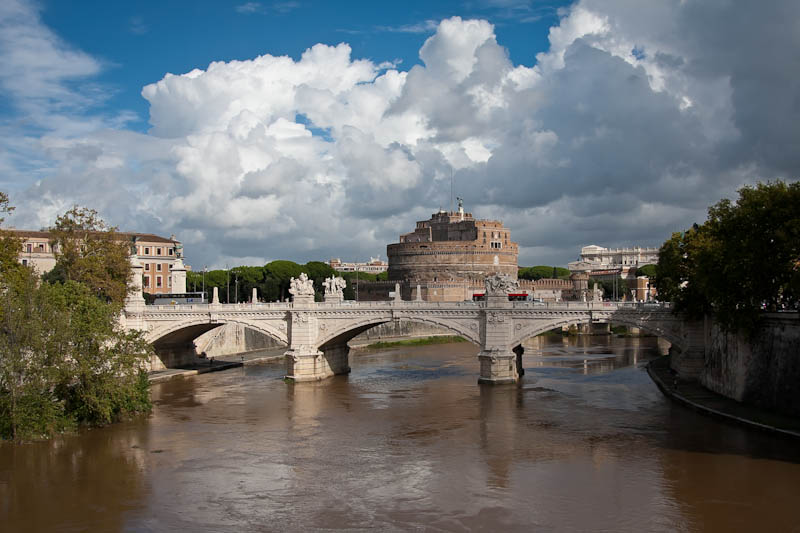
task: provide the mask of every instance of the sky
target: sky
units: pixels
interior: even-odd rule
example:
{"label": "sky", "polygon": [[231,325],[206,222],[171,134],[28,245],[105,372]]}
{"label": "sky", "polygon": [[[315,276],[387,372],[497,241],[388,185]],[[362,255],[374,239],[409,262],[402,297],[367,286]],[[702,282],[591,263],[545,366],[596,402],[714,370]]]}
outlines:
{"label": "sky", "polygon": [[739,2],[716,0],[581,0],[575,3],[528,0],[482,0],[422,2],[201,1],[135,2],[0,0],[0,186],[17,208],[6,224],[31,230],[46,227],[73,205],[88,206],[122,230],[178,236],[193,268],[264,264],[272,260],[362,260],[386,254],[386,245],[451,203],[451,186],[475,217],[502,220],[520,246],[519,265],[563,265],[577,258],[582,246],[658,246],[672,234],[704,220],[707,207],[758,181],[800,177],[800,8],[797,1]]}

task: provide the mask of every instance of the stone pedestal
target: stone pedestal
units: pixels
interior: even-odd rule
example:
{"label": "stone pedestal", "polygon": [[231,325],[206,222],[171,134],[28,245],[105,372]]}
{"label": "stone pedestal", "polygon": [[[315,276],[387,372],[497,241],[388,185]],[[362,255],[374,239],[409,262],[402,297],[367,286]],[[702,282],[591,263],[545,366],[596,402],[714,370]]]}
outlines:
{"label": "stone pedestal", "polygon": [[132,274],[131,283],[128,288],[128,292],[124,304],[124,311],[121,317],[121,324],[128,329],[133,329],[142,330],[146,329],[143,314],[145,310],[145,302],[142,291],[142,283],[143,267],[136,255],[131,255],[130,260]]}
{"label": "stone pedestal", "polygon": [[327,348],[323,351],[313,349],[311,346],[307,346],[289,349],[285,354],[286,360],[286,373],[285,380],[292,383],[318,381],[339,374],[345,374],[350,372],[349,361],[349,346],[344,345]]}
{"label": "stone pedestal", "polygon": [[516,383],[519,378],[517,367],[517,355],[511,351],[496,350],[482,350],[478,356],[480,363],[480,376],[478,380],[478,384],[484,384],[495,385]]}
{"label": "stone pedestal", "polygon": [[171,280],[171,292],[181,294],[186,293],[186,286],[187,272],[183,262],[182,258],[178,258],[170,271]]}

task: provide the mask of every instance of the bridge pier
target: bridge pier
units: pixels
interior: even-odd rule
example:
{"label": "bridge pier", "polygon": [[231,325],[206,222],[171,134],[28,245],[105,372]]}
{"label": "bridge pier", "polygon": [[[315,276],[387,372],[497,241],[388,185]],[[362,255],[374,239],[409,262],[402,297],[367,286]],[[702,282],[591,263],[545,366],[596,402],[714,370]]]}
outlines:
{"label": "bridge pier", "polygon": [[497,349],[481,351],[478,356],[480,363],[480,376],[478,380],[478,384],[496,385],[516,383],[519,378],[517,358],[517,354],[510,351],[504,352]]}
{"label": "bridge pier", "polygon": [[491,292],[487,289],[487,298],[486,309],[481,313],[482,349],[478,356],[480,363],[480,375],[477,383],[495,385],[516,383],[520,377],[521,361],[521,350],[518,354],[516,349],[508,349],[513,335],[513,322],[510,316],[512,305],[508,300],[507,291]]}
{"label": "bridge pier", "polygon": [[307,350],[290,349],[286,353],[286,373],[285,380],[293,383],[315,381],[319,381],[337,374],[345,374],[350,372],[349,361],[349,348],[346,344],[328,348],[323,351],[311,348]]}

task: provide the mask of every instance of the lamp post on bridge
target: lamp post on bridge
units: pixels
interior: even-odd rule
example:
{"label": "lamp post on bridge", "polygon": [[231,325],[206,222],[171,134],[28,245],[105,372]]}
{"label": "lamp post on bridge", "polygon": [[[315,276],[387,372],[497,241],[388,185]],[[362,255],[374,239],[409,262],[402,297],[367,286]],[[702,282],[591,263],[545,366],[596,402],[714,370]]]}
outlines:
{"label": "lamp post on bridge", "polygon": [[205,275],[207,271],[207,265],[204,265],[203,269],[202,282],[202,287],[203,299],[206,303],[207,301],[205,290]]}

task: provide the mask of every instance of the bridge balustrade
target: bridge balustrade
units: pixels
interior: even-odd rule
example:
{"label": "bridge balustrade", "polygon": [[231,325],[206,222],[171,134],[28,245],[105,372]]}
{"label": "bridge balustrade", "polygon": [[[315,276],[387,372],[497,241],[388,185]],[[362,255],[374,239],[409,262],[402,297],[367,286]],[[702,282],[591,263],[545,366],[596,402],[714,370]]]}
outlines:
{"label": "bridge balustrade", "polygon": [[427,322],[447,328],[480,346],[480,383],[515,383],[522,374],[522,341],[542,331],[569,324],[616,320],[614,314],[621,322],[650,330],[683,347],[691,345],[681,327],[680,320],[670,314],[671,304],[663,302],[553,302],[509,301],[500,296],[486,301],[436,302],[413,300],[315,302],[308,298],[301,302],[265,302],[222,304],[216,303],[160,305],[144,305],[143,300],[133,301],[122,317],[124,328],[144,330],[149,340],[160,345],[167,357],[186,362],[197,357],[191,336],[207,331],[226,323],[236,323],[258,331],[288,345],[286,355],[287,377],[295,381],[317,380],[349,371],[347,342],[359,332],[381,323],[398,320]]}

